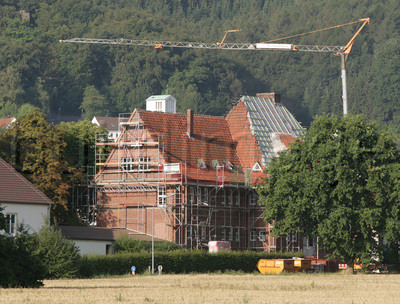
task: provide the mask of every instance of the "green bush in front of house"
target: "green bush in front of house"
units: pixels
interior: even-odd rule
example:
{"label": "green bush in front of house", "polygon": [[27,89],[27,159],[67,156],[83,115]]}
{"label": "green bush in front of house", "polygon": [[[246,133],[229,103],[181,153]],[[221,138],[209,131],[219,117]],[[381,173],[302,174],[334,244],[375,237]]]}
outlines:
{"label": "green bush in front of house", "polygon": [[[177,250],[168,252],[164,251],[155,252],[154,263],[156,272],[159,264],[163,266],[163,273],[208,273],[234,271],[249,273],[257,271],[256,265],[260,259],[267,258],[271,259],[276,258],[293,258],[294,252],[282,253],[271,253],[247,251],[227,251],[216,253],[209,253],[203,250]],[[122,253],[110,255],[86,255],[80,258],[78,276],[84,278],[96,276],[130,274],[132,266],[135,266],[137,274],[145,273],[151,265],[151,252],[138,252],[136,253]],[[302,253],[296,253],[296,256],[302,256]]]}

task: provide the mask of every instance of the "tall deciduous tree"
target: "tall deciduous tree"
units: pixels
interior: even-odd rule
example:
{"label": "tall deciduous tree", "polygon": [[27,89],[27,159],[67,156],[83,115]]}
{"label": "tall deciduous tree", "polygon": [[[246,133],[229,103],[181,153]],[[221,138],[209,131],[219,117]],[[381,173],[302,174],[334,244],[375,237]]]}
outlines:
{"label": "tall deciduous tree", "polygon": [[44,114],[36,110],[18,119],[18,123],[6,132],[4,136],[14,142],[15,159],[14,159],[16,168],[24,174],[34,185],[51,199],[55,203],[52,210],[52,216],[56,219],[58,223],[62,224],[67,211],[69,191],[73,180],[79,178],[79,171],[71,167],[64,158],[64,151],[66,144],[64,140],[65,134],[59,127],[49,124]]}
{"label": "tall deciduous tree", "polygon": [[261,205],[265,206],[265,221],[274,223],[274,234],[279,235],[286,235],[298,229],[308,237],[319,237],[322,246],[331,252],[331,256],[340,258],[352,266],[355,260],[368,261],[373,253],[379,257],[383,249],[378,239],[385,236],[388,243],[394,242],[399,235],[400,228],[398,222],[400,213],[399,192],[399,152],[396,147],[394,136],[385,131],[378,131],[375,124],[366,123],[361,116],[348,116],[343,118],[325,115],[317,117],[309,129],[300,140],[293,143],[288,150],[281,153],[268,167],[268,176],[259,191]]}

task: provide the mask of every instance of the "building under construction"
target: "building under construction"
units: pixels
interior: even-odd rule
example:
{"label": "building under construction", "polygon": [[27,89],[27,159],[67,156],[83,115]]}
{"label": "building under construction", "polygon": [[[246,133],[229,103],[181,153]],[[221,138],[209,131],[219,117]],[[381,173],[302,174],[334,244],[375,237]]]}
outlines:
{"label": "building under construction", "polygon": [[298,136],[303,128],[280,102],[278,94],[259,94],[255,97],[243,96],[226,117],[195,115],[191,109],[184,114],[175,114],[175,99],[168,95],[149,97],[146,110],[136,110],[128,115],[121,114],[119,118],[120,135],[114,144],[100,138],[96,144],[96,174],[94,180],[98,201],[90,208],[95,214],[93,218],[97,226],[129,229],[131,234],[146,234],[177,243],[186,248],[205,247],[209,241],[220,240],[230,241],[232,249],[251,249],[271,251],[295,248],[302,249],[296,233],[290,239],[278,240],[270,236],[271,226],[262,219],[263,208],[257,205],[258,197],[254,187],[264,178],[263,170],[272,158]]}

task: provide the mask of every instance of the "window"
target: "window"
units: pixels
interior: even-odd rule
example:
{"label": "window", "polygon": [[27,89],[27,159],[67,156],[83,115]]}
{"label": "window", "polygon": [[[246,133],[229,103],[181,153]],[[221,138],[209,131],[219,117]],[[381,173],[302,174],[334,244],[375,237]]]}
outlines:
{"label": "window", "polygon": [[232,203],[232,191],[230,189],[226,189],[226,200],[228,205],[231,205]]}
{"label": "window", "polygon": [[235,232],[235,240],[238,241],[240,240],[240,228],[237,228]]}
{"label": "window", "polygon": [[251,206],[255,206],[256,205],[258,200],[258,196],[255,194],[251,194],[250,197],[250,204]]}
{"label": "window", "polygon": [[222,197],[221,204],[224,205],[225,205],[226,195],[226,189],[223,189],[222,193]]}
{"label": "window", "polygon": [[209,190],[208,188],[204,188],[203,195],[203,204],[206,204],[207,206],[208,202]]}
{"label": "window", "polygon": [[16,214],[7,214],[6,217],[6,233],[7,233],[14,236],[16,235],[17,227],[17,222],[16,218],[17,218]]}
{"label": "window", "polygon": [[135,170],[134,169],[134,166],[133,161],[134,163],[134,158],[121,158],[121,162],[122,170],[126,172]]}
{"label": "window", "polygon": [[195,194],[194,187],[190,187],[189,190],[189,200],[190,204],[194,204],[195,198]]}
{"label": "window", "polygon": [[161,207],[165,206],[166,200],[166,188],[162,187],[159,187],[158,190],[158,206]]}
{"label": "window", "polygon": [[187,239],[191,239],[192,237],[192,226],[188,225],[187,228]]}
{"label": "window", "polygon": [[254,230],[250,231],[250,241],[256,241],[256,232],[257,231]]}
{"label": "window", "polygon": [[150,160],[151,158],[147,156],[148,157],[140,157],[139,160],[139,170],[144,171],[149,171],[150,169]]}
{"label": "window", "polygon": [[265,241],[266,239],[266,232],[264,231],[260,231],[259,234],[259,238],[261,241]]}
{"label": "window", "polygon": [[197,159],[197,167],[200,169],[205,169],[207,168],[203,159]]}
{"label": "window", "polygon": [[236,194],[235,203],[237,206],[240,206],[240,190],[237,190]]}
{"label": "window", "polygon": [[308,237],[307,240],[307,247],[309,248],[314,246],[314,241],[313,237]]}
{"label": "window", "polygon": [[221,240],[225,241],[226,239],[226,232],[225,228],[222,228],[221,235]]}
{"label": "window", "polygon": [[201,204],[202,197],[201,196],[201,192],[202,192],[200,187],[197,187],[197,204]]}
{"label": "window", "polygon": [[161,101],[158,101],[155,103],[156,111],[163,111],[162,102]]}
{"label": "window", "polygon": [[233,240],[233,227],[229,227],[228,230],[228,240],[231,241]]}
{"label": "window", "polygon": [[201,229],[201,238],[202,240],[206,240],[207,236],[207,230],[206,226],[202,226]]}
{"label": "window", "polygon": [[294,233],[292,236],[292,240],[293,242],[297,242],[297,233]]}

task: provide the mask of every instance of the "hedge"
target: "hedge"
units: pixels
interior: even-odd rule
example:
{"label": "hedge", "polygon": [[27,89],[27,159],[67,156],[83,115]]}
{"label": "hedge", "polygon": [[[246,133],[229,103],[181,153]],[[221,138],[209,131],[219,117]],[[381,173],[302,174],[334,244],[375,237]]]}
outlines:
{"label": "hedge", "polygon": [[[154,261],[156,270],[159,264],[163,266],[163,273],[206,273],[232,271],[239,271],[249,273],[256,271],[256,264],[261,259],[290,258],[301,255],[300,253],[287,252],[285,253],[272,253],[248,251],[227,251],[216,253],[210,253],[200,250],[187,251],[179,250],[170,252],[155,252]],[[131,267],[135,266],[137,274],[145,273],[151,265],[151,252],[142,252],[140,253],[122,253],[110,255],[93,255],[81,257],[79,265],[79,277],[84,278],[88,278],[96,276],[121,275],[130,273]]]}

